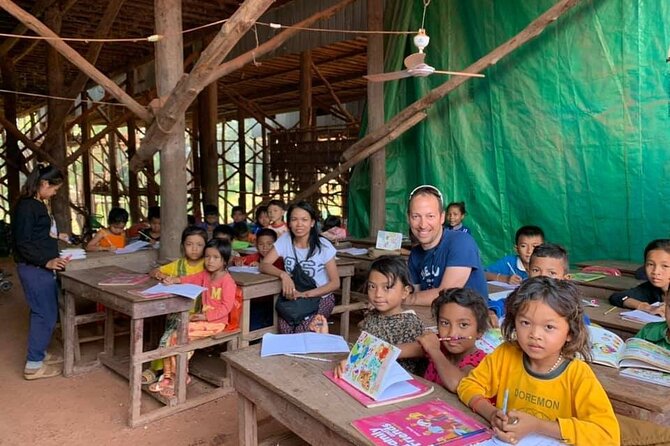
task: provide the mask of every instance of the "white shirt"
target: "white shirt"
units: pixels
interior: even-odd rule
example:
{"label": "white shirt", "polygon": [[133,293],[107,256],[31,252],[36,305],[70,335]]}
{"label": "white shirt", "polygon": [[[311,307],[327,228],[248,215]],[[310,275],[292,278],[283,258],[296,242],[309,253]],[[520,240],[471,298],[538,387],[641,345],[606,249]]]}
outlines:
{"label": "white shirt", "polygon": [[311,277],[315,280],[317,287],[321,287],[329,282],[329,278],[325,268],[326,263],[335,258],[336,251],[331,242],[320,236],[321,249],[317,248],[310,258],[306,259],[310,248],[295,248],[295,255],[290,233],[285,233],[275,242],[274,247],[280,257],[284,259],[285,270],[290,274],[294,269],[296,262],[296,253],[302,269]]}

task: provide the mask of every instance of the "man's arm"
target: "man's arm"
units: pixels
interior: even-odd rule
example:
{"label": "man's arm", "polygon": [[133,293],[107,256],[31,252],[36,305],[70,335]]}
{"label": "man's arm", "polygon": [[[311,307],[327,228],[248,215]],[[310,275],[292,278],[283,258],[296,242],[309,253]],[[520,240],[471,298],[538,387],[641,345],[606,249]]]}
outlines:
{"label": "man's arm", "polygon": [[442,278],[440,285],[440,287],[422,291],[418,291],[418,286],[415,286],[415,292],[411,294],[408,300],[408,305],[430,306],[434,300],[438,297],[439,293],[442,289],[455,288],[463,288],[471,274],[472,268],[468,267],[447,267]]}

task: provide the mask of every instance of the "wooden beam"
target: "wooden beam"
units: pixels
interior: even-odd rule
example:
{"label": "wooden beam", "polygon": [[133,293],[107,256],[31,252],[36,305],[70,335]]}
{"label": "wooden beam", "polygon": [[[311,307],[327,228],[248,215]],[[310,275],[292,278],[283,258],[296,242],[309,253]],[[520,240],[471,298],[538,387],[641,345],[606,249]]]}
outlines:
{"label": "wooden beam", "polygon": [[[247,177],[246,172],[246,133],[244,116],[241,110],[238,109],[238,164],[239,192],[238,205],[243,207],[246,212],[246,181]],[[231,219],[232,221],[232,214]]]}
{"label": "wooden beam", "polygon": [[151,122],[153,117],[150,112],[128,95],[114,82],[97,69],[82,56],[63,41],[59,36],[33,16],[9,0],[0,0],[0,6],[30,29],[40,36],[50,38],[45,41],[102,87],[121,103],[125,105],[139,117],[147,122]]}
{"label": "wooden beam", "polygon": [[81,154],[86,152],[94,145],[104,138],[109,133],[124,123],[133,116],[133,112],[129,110],[115,119],[101,131],[87,141],[82,143],[79,148],[66,159],[65,164],[68,166],[74,162]]}
{"label": "wooden beam", "polygon": [[115,132],[111,131],[107,138],[108,146],[108,167],[110,175],[110,188],[112,207],[120,207],[119,186],[119,179],[117,165],[117,140]]}
{"label": "wooden beam", "polygon": [[[238,93],[224,86],[221,91],[240,109],[244,110],[248,114],[254,118],[258,123],[269,131],[284,130],[287,129],[272,117],[264,112],[258,105],[242,96]],[[270,121],[274,126],[269,125],[266,121]]]}
{"label": "wooden beam", "polygon": [[[300,128],[304,130],[314,127],[314,117],[312,101],[312,78],[311,67],[313,64],[310,50],[305,50],[300,55],[300,77],[299,81],[300,99],[299,115],[300,123]],[[310,133],[308,132],[303,132],[302,134],[304,139],[311,140]]]}
{"label": "wooden beam", "polygon": [[198,101],[199,147],[200,151],[199,162],[200,162],[199,171],[201,175],[200,181],[200,185],[202,193],[202,203],[217,205],[218,201],[218,171],[219,167],[218,158],[217,124],[218,118],[217,110],[218,94],[215,82],[207,87],[199,94]]}
{"label": "wooden beam", "polygon": [[[154,123],[148,128],[143,145],[131,162],[130,169],[137,170],[160,148],[166,133],[170,132],[171,126],[169,117],[181,110],[185,110],[203,88],[229,73],[241,68],[245,65],[277,48],[291,37],[301,31],[296,28],[289,28],[251,51],[218,66],[204,66],[198,61],[191,74],[182,79],[159,112]],[[220,33],[225,31],[232,35],[228,37],[235,45],[241,36],[265,10],[273,0],[255,0],[255,8],[250,7],[251,0],[247,0],[222,28]],[[343,1],[296,24],[299,27],[308,26],[318,20],[330,17],[355,0],[343,0]],[[232,24],[237,26],[237,31],[233,35]],[[238,22],[245,24],[243,30]],[[207,47],[209,49],[214,42]]]}
{"label": "wooden beam", "polygon": [[312,69],[314,72],[321,80],[328,90],[328,91],[335,102],[337,107],[342,115],[343,115],[352,123],[357,121],[346,109],[338,97],[334,90],[332,86],[326,78],[321,72],[316,64],[312,60]]}
{"label": "wooden beam", "polygon": [[[17,110],[17,93],[3,93],[4,117],[4,121],[8,122],[16,130],[13,132],[8,128],[6,131],[4,140],[5,144],[5,160],[10,168],[6,168],[6,175],[8,194],[8,201],[11,208],[18,202],[20,192],[20,182],[19,173],[22,172],[26,173],[25,161],[21,150],[18,145],[19,138],[17,134],[23,134],[16,128]],[[3,88],[9,91],[16,91],[16,73],[14,65],[9,57],[0,59],[0,71],[2,75],[2,82]]]}
{"label": "wooden beam", "polygon": [[[128,187],[129,209],[130,217],[133,224],[139,223],[142,218],[140,209],[138,174],[130,170],[128,172]],[[127,128],[127,138],[126,142],[127,149],[126,156],[128,161],[133,156],[137,149],[136,140],[136,132],[135,117],[131,115],[126,122]],[[126,90],[129,95],[134,96],[135,76],[135,70],[129,70],[126,76]]]}
{"label": "wooden beam", "polygon": [[[370,239],[376,239],[378,231],[385,229],[386,213],[386,153],[385,148],[380,148],[377,152],[371,155],[370,166],[370,214],[369,235]],[[369,82],[367,96],[368,101],[367,126],[367,132],[370,133],[383,126],[385,120],[384,101],[384,82],[377,83]],[[368,73],[373,74],[382,73],[384,69],[384,40],[382,34],[373,34],[368,36]],[[384,4],[383,0],[367,0],[368,19],[367,17],[368,30],[374,31],[383,29],[383,16]]]}
{"label": "wooden beam", "polygon": [[[2,44],[0,44],[0,58],[5,58],[9,52],[21,39],[18,37],[7,37],[9,38],[4,38]],[[41,16],[47,8],[58,0],[38,0],[33,6],[31,10],[31,14],[36,17]],[[24,34],[28,28],[22,23],[18,23],[11,32],[11,34],[19,36]]]}
{"label": "wooden beam", "polygon": [[[471,78],[458,76],[453,78],[432,90],[425,96],[404,109],[383,126],[367,135],[348,149],[343,156],[344,162],[330,174],[326,175],[316,183],[296,196],[295,200],[303,199],[317,192],[321,186],[354,165],[377,151],[425,118],[425,109]],[[527,42],[535,38],[548,26],[577,4],[580,0],[561,0],[531,23],[519,33],[470,66],[465,71],[471,73],[477,73],[494,64]],[[392,140],[388,138],[394,136]]]}
{"label": "wooden beam", "polygon": [[[81,154],[82,162],[82,186],[84,198],[84,207],[86,211],[85,218],[89,218],[93,212],[93,198],[91,192],[91,170],[90,155],[88,151]],[[80,124],[81,136],[81,143],[82,145],[88,142],[90,135],[90,127],[88,119],[83,119]],[[82,115],[90,116],[87,112],[88,104],[84,102],[82,105]],[[86,96],[83,97],[85,100]]]}

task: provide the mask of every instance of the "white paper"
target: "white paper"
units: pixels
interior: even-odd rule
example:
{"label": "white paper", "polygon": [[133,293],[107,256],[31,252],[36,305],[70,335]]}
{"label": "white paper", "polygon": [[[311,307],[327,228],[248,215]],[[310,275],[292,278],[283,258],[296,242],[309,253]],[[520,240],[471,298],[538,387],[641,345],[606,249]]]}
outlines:
{"label": "white paper", "polygon": [[351,247],[353,248],[347,248],[338,250],[338,253],[344,253],[349,254],[355,256],[360,256],[365,255],[368,253],[368,249],[364,248],[355,248]]}
{"label": "white paper", "polygon": [[642,323],[659,322],[666,320],[662,316],[655,315],[639,310],[633,310],[620,313],[620,316],[624,319]]}
{"label": "white paper", "polygon": [[507,298],[512,292],[514,290],[503,290],[505,291],[501,291],[493,293],[489,293],[488,297],[490,301],[494,301],[503,300]]}
{"label": "white paper", "polygon": [[125,254],[135,252],[149,245],[150,243],[146,241],[137,240],[137,241],[132,242],[127,245],[123,248],[118,249],[114,251],[117,254]]}
{"label": "white paper", "polygon": [[377,234],[376,245],[376,249],[389,250],[398,250],[401,248],[403,235],[402,233],[383,231],[379,230]]}
{"label": "white paper", "polygon": [[417,387],[408,382],[413,378],[395,360],[390,369],[389,369],[382,385],[382,389],[374,401],[384,401],[412,394],[417,391]]}
{"label": "white paper", "polygon": [[[563,445],[565,444],[556,439],[539,434],[532,433],[527,435],[515,443],[514,446],[556,446]],[[512,444],[503,441],[495,437],[477,444],[477,446],[506,446]]]}
{"label": "white paper", "polygon": [[61,258],[65,258],[69,257],[71,261],[72,260],[75,260],[86,259],[86,252],[84,249],[78,248],[68,248],[60,251],[60,256]]}
{"label": "white paper", "polygon": [[499,287],[512,290],[516,289],[519,285],[510,284],[505,282],[497,281],[488,281],[487,284],[490,285]]}
{"label": "white paper", "polygon": [[227,268],[229,272],[241,273],[260,274],[260,271],[258,266],[231,266]]}
{"label": "white paper", "polygon": [[192,299],[195,299],[207,288],[192,284],[177,284],[167,285],[160,283],[156,285],[143,291],[143,293],[150,294],[165,293],[169,293]]}
{"label": "white paper", "polygon": [[349,348],[346,342],[342,336],[336,335],[313,333],[284,334],[277,334],[267,333],[262,337],[261,352],[261,357],[290,353],[295,354],[322,353],[349,353]]}

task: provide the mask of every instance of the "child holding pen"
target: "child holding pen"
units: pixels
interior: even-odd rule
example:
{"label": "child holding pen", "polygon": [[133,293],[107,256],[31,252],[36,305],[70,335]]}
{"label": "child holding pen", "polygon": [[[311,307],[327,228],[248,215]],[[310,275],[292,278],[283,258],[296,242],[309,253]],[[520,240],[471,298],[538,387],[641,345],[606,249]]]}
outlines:
{"label": "child holding pen", "polygon": [[[529,279],[507,298],[505,319],[502,325],[502,333],[507,341],[484,359],[459,385],[457,391],[459,398],[472,409],[490,422],[497,437],[502,440],[514,444],[529,433],[536,433],[561,440],[569,444],[619,445],[620,441],[620,428],[607,395],[591,369],[577,354],[589,359],[588,332],[584,323],[579,291],[576,286],[566,281],[538,277]],[[495,406],[487,399],[498,395]]]}
{"label": "child holding pen", "polygon": [[125,209],[119,208],[112,208],[107,216],[108,227],[100,229],[86,247],[86,251],[115,251],[126,246],[126,240],[125,227],[128,221],[129,215]]}
{"label": "child holding pen", "polygon": [[515,285],[519,284],[528,277],[529,264],[534,248],[544,243],[544,234],[541,228],[534,226],[523,226],[516,231],[515,238],[515,254],[507,255],[485,268],[486,281],[500,281]]}

